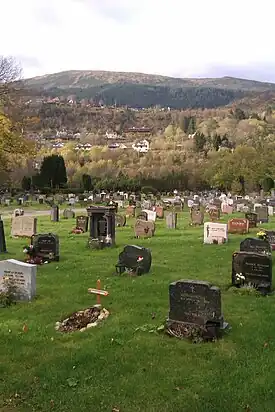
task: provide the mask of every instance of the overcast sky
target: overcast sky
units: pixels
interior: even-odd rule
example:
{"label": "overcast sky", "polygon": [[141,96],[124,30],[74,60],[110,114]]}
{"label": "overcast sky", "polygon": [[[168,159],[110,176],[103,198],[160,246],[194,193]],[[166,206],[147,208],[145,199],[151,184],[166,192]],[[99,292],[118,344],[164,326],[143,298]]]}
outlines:
{"label": "overcast sky", "polygon": [[232,0],[228,1],[222,0],[1,0],[0,55],[13,55],[23,64],[24,78],[71,69],[131,71],[162,74],[179,77],[204,76],[231,76],[251,78],[268,81],[275,81],[275,63],[274,22],[275,0]]}

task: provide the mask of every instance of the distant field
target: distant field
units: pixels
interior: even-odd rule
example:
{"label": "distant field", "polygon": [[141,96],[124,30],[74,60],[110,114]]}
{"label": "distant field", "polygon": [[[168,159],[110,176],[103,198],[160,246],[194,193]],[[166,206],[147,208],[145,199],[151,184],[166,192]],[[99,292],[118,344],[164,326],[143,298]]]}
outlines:
{"label": "distant field", "polygon": [[[150,240],[133,240],[133,220],[128,221],[127,227],[117,229],[117,247],[111,250],[93,251],[86,248],[88,234],[78,235],[68,234],[75,225],[75,219],[51,223],[48,217],[38,218],[38,231],[43,232],[53,232],[60,235],[60,262],[38,267],[37,284],[37,299],[30,303],[22,303],[10,308],[0,309],[0,412],[46,412],[50,411],[69,412],[274,412],[275,395],[274,390],[275,339],[274,316],[275,296],[261,297],[238,294],[229,289],[231,278],[231,256],[245,236],[229,235],[229,242],[225,245],[203,245],[203,228],[189,227],[188,212],[181,214],[177,231],[166,229],[164,221],[157,221],[156,235]],[[168,294],[169,283],[180,279],[199,279],[209,281],[221,288],[224,317],[232,329],[217,343],[193,344],[148,331],[164,322],[169,311]],[[102,282],[102,288],[109,290],[109,297],[102,298],[104,306],[111,312],[110,317],[99,326],[82,333],[62,334],[55,331],[55,322],[77,310],[84,309],[95,303],[95,297],[87,293],[88,287],[95,287],[98,277]],[[150,273],[136,278],[124,276],[118,277],[113,275],[120,251],[127,244],[136,244],[151,248],[153,260]],[[22,248],[26,243],[26,239],[10,239],[9,234],[10,223],[6,219],[5,226],[9,254],[0,258],[23,258]],[[262,227],[274,227],[274,217],[271,223]],[[22,329],[25,323],[29,328],[25,334]],[[254,228],[252,235],[258,232]]]}

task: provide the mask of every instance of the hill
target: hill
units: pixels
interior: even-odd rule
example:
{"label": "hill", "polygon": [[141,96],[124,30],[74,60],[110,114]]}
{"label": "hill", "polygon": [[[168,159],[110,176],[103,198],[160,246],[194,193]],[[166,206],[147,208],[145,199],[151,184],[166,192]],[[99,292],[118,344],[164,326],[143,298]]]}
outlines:
{"label": "hill", "polygon": [[150,107],[158,105],[174,108],[212,108],[227,105],[237,100],[247,97],[253,97],[259,93],[267,91],[275,91],[275,84],[229,77],[217,78],[176,78],[164,76],[138,73],[98,71],[67,71],[24,80],[25,87],[36,90],[39,94],[54,97],[67,97],[72,94],[78,99],[92,99],[97,102],[101,100],[105,105],[113,105],[139,107]]}

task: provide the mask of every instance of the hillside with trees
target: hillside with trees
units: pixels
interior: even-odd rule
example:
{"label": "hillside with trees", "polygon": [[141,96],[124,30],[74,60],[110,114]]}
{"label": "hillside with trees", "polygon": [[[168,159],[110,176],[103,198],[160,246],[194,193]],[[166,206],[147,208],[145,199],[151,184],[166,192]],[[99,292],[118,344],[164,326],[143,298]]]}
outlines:
{"label": "hillside with trees", "polygon": [[63,99],[73,95],[77,100],[86,99],[92,100],[96,103],[101,102],[105,105],[128,106],[138,108],[148,108],[156,106],[169,107],[176,109],[199,108],[213,108],[229,104],[238,99],[246,97],[251,97],[258,93],[271,90],[275,91],[275,84],[228,77],[214,79],[208,78],[188,79],[138,73],[127,73],[100,71],[68,71],[25,80],[24,84],[26,88],[34,90],[39,94],[45,96],[58,97]]}

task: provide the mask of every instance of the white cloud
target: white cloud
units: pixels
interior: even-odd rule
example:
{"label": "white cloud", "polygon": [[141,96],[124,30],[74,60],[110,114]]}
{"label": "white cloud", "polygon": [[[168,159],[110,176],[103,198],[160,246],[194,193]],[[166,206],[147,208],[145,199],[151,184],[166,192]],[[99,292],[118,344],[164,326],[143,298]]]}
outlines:
{"label": "white cloud", "polygon": [[218,0],[88,0],[1,0],[1,14],[7,18],[1,20],[0,30],[1,38],[1,54],[17,56],[22,60],[25,77],[64,70],[76,69],[136,71],[181,76],[205,75],[222,70],[220,75],[226,75],[226,67],[229,72],[253,73],[259,77],[270,77],[271,68],[275,67],[275,49],[273,45],[273,15],[275,4],[273,0],[263,0],[254,6],[252,0],[233,0],[226,2]]}

